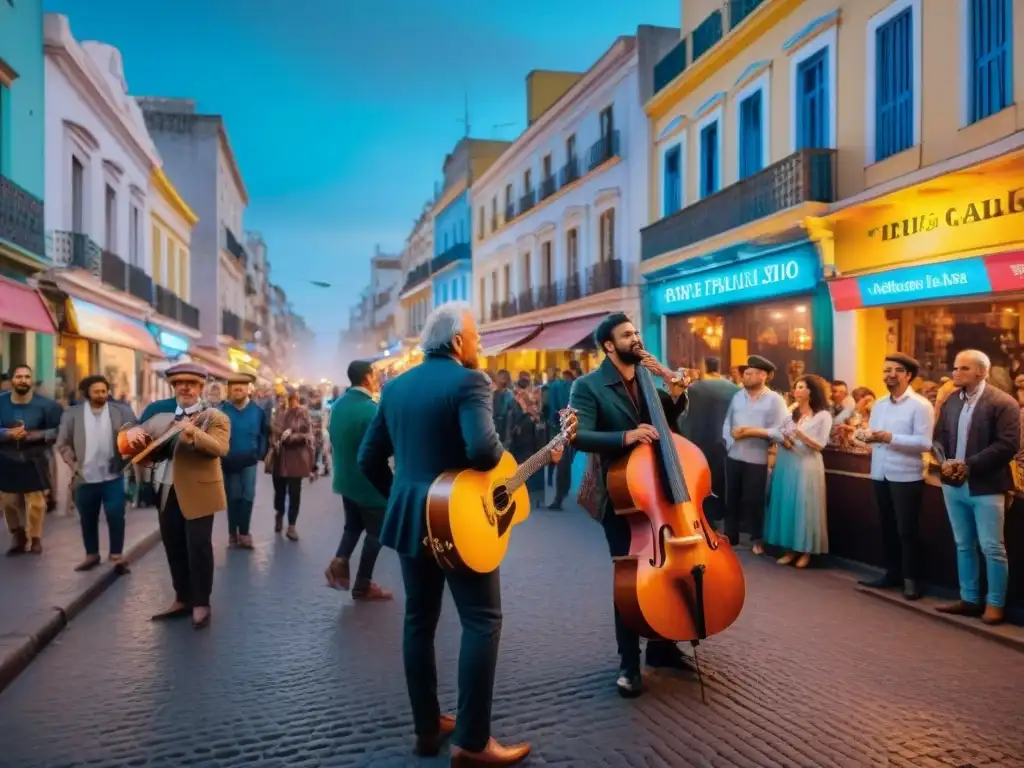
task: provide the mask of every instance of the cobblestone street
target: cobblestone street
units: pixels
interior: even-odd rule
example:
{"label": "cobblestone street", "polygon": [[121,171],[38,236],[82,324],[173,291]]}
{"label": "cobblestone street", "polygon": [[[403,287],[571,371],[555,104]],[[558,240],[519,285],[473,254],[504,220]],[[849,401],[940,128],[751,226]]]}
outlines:
{"label": "cobblestone street", "polygon": [[[611,619],[610,570],[601,529],[580,512],[538,512],[517,531],[502,574],[505,620],[496,695],[494,733],[499,740],[528,739],[536,748],[530,765],[599,766],[1004,766],[1024,766],[1024,656],[1003,646],[859,594],[846,576],[833,572],[800,572],[747,556],[748,603],[739,623],[701,649],[710,705],[702,704],[696,678],[670,673],[650,674],[648,694],[633,703],[618,698],[614,685],[617,662]],[[417,761],[410,756],[411,726],[401,668],[402,603],[359,605],[324,585],[322,573],[341,533],[342,514],[326,480],[306,488],[297,544],[274,536],[268,479],[261,475],[254,552],[226,551],[226,520],[217,519],[217,566],[212,627],[198,634],[187,623],[152,624],[148,617],[172,597],[162,549],[154,550],[97,600],[0,695],[1,764],[5,768],[76,766],[391,766],[448,764],[445,759]],[[449,600],[437,641],[443,705],[453,706],[459,622]],[[400,589],[397,558],[385,550],[376,575],[383,586]]]}

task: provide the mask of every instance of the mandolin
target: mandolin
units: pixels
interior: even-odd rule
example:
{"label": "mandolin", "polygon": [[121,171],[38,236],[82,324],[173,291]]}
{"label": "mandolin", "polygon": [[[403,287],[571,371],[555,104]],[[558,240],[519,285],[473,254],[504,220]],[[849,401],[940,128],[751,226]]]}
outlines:
{"label": "mandolin", "polygon": [[488,472],[465,470],[444,473],[435,480],[428,492],[426,508],[428,537],[424,541],[441,567],[446,570],[488,573],[498,568],[506,553],[512,528],[526,520],[530,513],[529,494],[525,486],[527,480],[550,463],[552,452],[563,448],[574,438],[577,425],[576,412],[570,408],[560,412],[560,433],[545,446],[519,466],[510,453],[505,452],[497,466]]}

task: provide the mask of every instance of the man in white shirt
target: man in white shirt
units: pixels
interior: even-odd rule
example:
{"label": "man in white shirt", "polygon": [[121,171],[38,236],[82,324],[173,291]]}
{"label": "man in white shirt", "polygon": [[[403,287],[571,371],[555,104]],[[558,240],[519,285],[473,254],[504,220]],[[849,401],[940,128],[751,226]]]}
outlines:
{"label": "man in white shirt", "polygon": [[872,446],[871,471],[882,532],[886,571],[879,579],[861,582],[867,586],[878,588],[903,587],[903,596],[909,600],[919,599],[918,524],[924,488],[924,454],[931,449],[934,423],[934,409],[927,400],[910,389],[910,383],[921,367],[914,358],[897,352],[885,357],[883,377],[890,396],[876,401],[871,414],[868,431],[861,433],[860,438]]}
{"label": "man in white shirt", "polygon": [[116,433],[123,425],[135,422],[135,416],[128,405],[109,398],[111,386],[103,376],[91,376],[83,380],[79,386],[83,399],[81,403],[66,410],[62,417],[56,443],[57,452],[72,470],[75,502],[79,514],[86,557],[74,570],[88,571],[100,564],[99,517],[102,507],[107,521],[109,540],[109,561],[124,569],[123,557],[126,499],[123,471],[126,463],[116,449]]}

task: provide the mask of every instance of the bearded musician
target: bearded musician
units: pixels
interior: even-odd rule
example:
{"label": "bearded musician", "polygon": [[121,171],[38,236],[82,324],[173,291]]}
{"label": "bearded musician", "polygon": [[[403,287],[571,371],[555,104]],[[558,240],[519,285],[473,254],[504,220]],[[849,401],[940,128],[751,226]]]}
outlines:
{"label": "bearded musician", "polygon": [[[611,464],[641,444],[649,444],[659,439],[658,432],[651,424],[650,412],[641,395],[636,377],[637,366],[641,365],[664,379],[668,391],[659,389],[661,404],[672,430],[678,430],[678,420],[685,413],[687,401],[685,389],[689,382],[683,373],[670,371],[645,350],[638,330],[624,313],[614,313],[603,319],[594,332],[595,344],[608,355],[597,370],[576,380],[571,391],[569,406],[577,410],[578,428],[574,446],[578,450],[599,455],[600,469],[597,484],[597,506],[612,558],[628,556],[631,543],[630,525],[626,518],[615,513],[606,488],[607,473]],[[640,639],[636,632],[626,626],[616,606],[614,615],[616,639],[621,662],[617,685],[620,696],[633,698],[642,694]],[[689,669],[684,656],[673,641],[649,639],[646,650],[647,667]]]}
{"label": "bearded musician", "polygon": [[159,465],[155,472],[161,483],[158,500],[160,534],[170,569],[175,598],[170,607],[152,617],[155,622],[190,615],[194,629],[200,629],[209,625],[214,566],[212,539],[214,514],[228,508],[220,459],[229,452],[230,421],[222,411],[207,404],[201,397],[209,375],[205,367],[189,361],[167,369],[166,378],[173,388],[175,397],[153,402],[143,413],[141,425],[126,428],[120,442],[123,454],[136,455],[154,440],[178,426],[180,431],[145,458]]}

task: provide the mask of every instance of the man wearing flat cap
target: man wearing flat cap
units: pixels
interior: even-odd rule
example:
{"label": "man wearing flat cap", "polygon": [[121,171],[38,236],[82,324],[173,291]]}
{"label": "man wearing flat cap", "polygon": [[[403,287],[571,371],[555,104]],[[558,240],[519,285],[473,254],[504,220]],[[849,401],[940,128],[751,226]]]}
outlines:
{"label": "man wearing flat cap", "polygon": [[177,426],[181,430],[147,457],[152,462],[162,462],[159,501],[159,525],[175,592],[175,600],[168,609],[154,616],[153,620],[163,620],[191,614],[194,628],[199,629],[209,624],[214,563],[212,544],[213,515],[227,507],[220,459],[229,452],[231,422],[224,413],[207,405],[201,398],[208,376],[206,368],[190,361],[167,369],[166,377],[174,392],[174,397],[152,403],[142,414],[142,425],[126,428],[125,439],[131,452],[136,453]]}
{"label": "man wearing flat cap", "polygon": [[904,596],[910,601],[920,597],[917,581],[919,575],[918,552],[918,520],[924,492],[924,454],[931,449],[934,423],[934,411],[929,401],[911,389],[910,383],[917,375],[920,367],[918,361],[907,355],[897,352],[885,357],[882,376],[890,397],[878,399],[873,406],[867,431],[859,434],[861,441],[871,444],[871,474],[880,521],[886,569],[881,578],[861,583],[875,588],[902,587]]}
{"label": "man wearing flat cap", "polygon": [[726,499],[725,532],[732,544],[739,544],[741,522],[751,536],[753,553],[758,555],[763,552],[762,539],[767,486],[769,451],[773,442],[773,436],[790,417],[784,398],[766,385],[777,369],[771,361],[759,355],[751,355],[742,370],[742,389],[734,395],[726,414],[723,426],[723,437],[728,452],[726,462]]}
{"label": "man wearing flat cap", "polygon": [[248,374],[236,373],[227,379],[228,398],[219,405],[231,423],[229,452],[222,460],[228,508],[229,547],[253,550],[250,524],[255,496],[258,463],[266,456],[269,446],[270,422],[264,409],[251,400],[250,393],[256,378]]}

